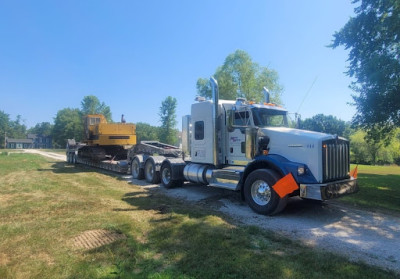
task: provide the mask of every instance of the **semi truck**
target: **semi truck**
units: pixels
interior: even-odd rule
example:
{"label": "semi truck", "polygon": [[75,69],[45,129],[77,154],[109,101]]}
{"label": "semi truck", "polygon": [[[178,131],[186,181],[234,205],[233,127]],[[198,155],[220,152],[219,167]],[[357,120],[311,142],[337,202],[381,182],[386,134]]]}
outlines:
{"label": "semi truck", "polygon": [[160,183],[167,188],[180,186],[186,181],[240,192],[242,197],[255,212],[268,215],[277,214],[285,208],[289,197],[296,196],[306,199],[322,201],[357,192],[358,188],[356,175],[351,175],[349,141],[339,136],[291,128],[288,124],[288,110],[270,102],[268,91],[264,88],[265,98],[263,103],[250,102],[243,98],[233,100],[219,100],[218,82],[211,77],[212,99],[197,98],[196,103],[192,104],[190,114],[182,118],[182,149],[161,143],[149,141],[140,143],[128,150],[127,158],[133,179],[145,179],[150,183]]}

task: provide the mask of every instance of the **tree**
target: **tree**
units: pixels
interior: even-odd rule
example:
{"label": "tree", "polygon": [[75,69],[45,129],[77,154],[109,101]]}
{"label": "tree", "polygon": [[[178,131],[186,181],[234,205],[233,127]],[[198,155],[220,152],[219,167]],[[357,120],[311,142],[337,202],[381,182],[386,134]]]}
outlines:
{"label": "tree", "polygon": [[158,127],[152,126],[149,124],[141,122],[137,122],[139,123],[136,123],[136,130],[137,142],[139,142],[143,140],[150,140],[159,141],[159,132],[160,128]]}
{"label": "tree", "polygon": [[100,102],[100,101],[97,97],[93,95],[89,95],[84,97],[81,103],[81,111],[83,115],[94,114],[103,114],[107,120],[108,122],[112,122],[112,116],[111,112],[110,107],[105,104],[104,102]]}
{"label": "tree", "polygon": [[9,114],[7,114],[3,111],[0,111],[0,143],[3,148],[5,147],[5,145],[4,141],[6,133],[9,133],[10,129],[10,121]]}
{"label": "tree", "polygon": [[175,129],[176,123],[177,125],[176,114],[177,100],[169,95],[162,103],[160,109],[159,115],[161,124],[159,137],[161,141],[170,144],[177,144],[178,140],[177,135],[177,130]]}
{"label": "tree", "polygon": [[81,141],[83,137],[83,129],[82,112],[78,109],[66,108],[58,111],[54,121],[54,125],[52,133],[53,140],[55,144],[59,147],[65,147],[67,139],[73,139],[73,138],[77,141]]}
{"label": "tree", "polygon": [[16,121],[12,121],[9,116],[9,114],[7,114],[3,111],[0,111],[0,145],[4,148],[5,144],[4,140],[6,135],[9,138],[22,138],[22,139],[26,138],[26,135],[27,129],[25,124],[22,124],[22,119],[21,115],[17,115]]}
{"label": "tree", "polygon": [[319,132],[331,134],[335,134],[344,137],[349,137],[347,132],[350,125],[344,121],[337,118],[331,115],[327,116],[322,114],[319,114],[300,122],[301,128],[304,129]]}
{"label": "tree", "polygon": [[350,137],[351,145],[351,160],[353,163],[368,164],[387,164],[400,163],[400,129],[393,130],[393,135],[384,141],[372,140],[367,137],[367,132],[362,130],[358,130],[353,133]]}
{"label": "tree", "polygon": [[13,138],[26,138],[27,128],[25,124],[22,124],[22,117],[21,115],[17,115],[17,117],[15,121],[10,121],[9,124],[10,129],[9,132],[8,137]]}
{"label": "tree", "polygon": [[[237,50],[232,54],[228,55],[221,67],[218,67],[214,75],[218,82],[220,98],[223,99],[233,100],[240,96],[250,100],[258,102],[264,100],[263,93],[262,94],[263,87],[267,87],[271,95],[271,102],[281,104],[280,95],[281,97],[282,87],[279,83],[279,78],[277,72],[266,67],[262,67],[253,61],[252,60],[249,54],[242,50]],[[211,98],[211,87],[209,83],[209,79],[199,78],[196,85],[198,95]]]}
{"label": "tree", "polygon": [[31,127],[28,131],[28,133],[40,135],[44,136],[48,136],[52,134],[53,125],[48,122],[37,123],[32,129]]}
{"label": "tree", "polygon": [[400,125],[400,9],[399,0],[353,0],[353,3],[360,3],[355,9],[356,16],[351,18],[342,29],[334,34],[334,40],[330,47],[335,48],[341,45],[350,50],[348,62],[350,62],[347,74],[357,80],[350,85],[356,93],[353,98],[357,111],[353,119],[353,124],[368,131],[368,137],[374,137],[375,142],[385,138],[389,132]]}

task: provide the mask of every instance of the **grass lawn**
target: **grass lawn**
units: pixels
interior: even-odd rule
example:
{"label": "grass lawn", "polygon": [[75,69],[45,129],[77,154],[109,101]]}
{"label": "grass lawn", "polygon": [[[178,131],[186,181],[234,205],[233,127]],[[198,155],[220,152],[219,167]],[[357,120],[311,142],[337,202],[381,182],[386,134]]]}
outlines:
{"label": "grass lawn", "polygon": [[[342,257],[305,247],[275,234],[252,227],[239,226],[222,214],[160,195],[112,176],[50,160],[33,154],[17,154],[0,155],[0,278],[279,278],[396,278],[396,274],[358,263],[352,263]],[[76,246],[74,240],[82,233],[93,230],[105,230],[124,237],[110,244],[91,249]]]}
{"label": "grass lawn", "polygon": [[391,212],[396,214],[400,213],[400,166],[376,166],[358,165],[358,181],[360,190],[358,193],[341,198],[340,200],[371,210],[383,210],[387,212]]}

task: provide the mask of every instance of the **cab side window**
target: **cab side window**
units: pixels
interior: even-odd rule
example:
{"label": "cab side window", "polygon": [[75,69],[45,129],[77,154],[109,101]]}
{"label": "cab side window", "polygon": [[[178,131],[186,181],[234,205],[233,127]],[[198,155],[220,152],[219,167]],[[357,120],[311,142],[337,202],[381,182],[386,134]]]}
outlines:
{"label": "cab side window", "polygon": [[245,126],[249,126],[250,124],[250,118],[249,111],[242,111],[240,112],[235,112],[234,117],[234,126],[241,126],[241,127]]}
{"label": "cab side window", "polygon": [[196,123],[195,121],[194,129],[195,127],[194,132],[195,140],[203,140],[204,138],[204,121],[197,121]]}

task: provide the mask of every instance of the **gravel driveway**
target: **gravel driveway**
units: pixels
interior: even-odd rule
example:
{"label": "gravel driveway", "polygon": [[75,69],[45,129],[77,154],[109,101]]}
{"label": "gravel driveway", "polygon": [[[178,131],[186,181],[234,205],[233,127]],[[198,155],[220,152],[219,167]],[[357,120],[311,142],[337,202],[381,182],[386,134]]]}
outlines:
{"label": "gravel driveway", "polygon": [[55,153],[51,152],[43,151],[36,149],[24,149],[23,151],[26,153],[32,153],[39,154],[46,157],[53,159],[55,159],[61,161],[66,161],[66,154]]}
{"label": "gravel driveway", "polygon": [[[231,191],[187,183],[182,188],[166,189],[157,185],[151,185],[139,180],[133,180],[132,184],[139,185],[150,191],[158,191],[168,196],[200,204],[206,207],[211,207],[228,215],[241,224],[252,225],[277,232],[282,235],[299,241],[307,245],[324,249],[347,257],[352,260],[360,260],[369,264],[392,270],[400,275],[400,220],[399,216],[370,212],[342,205],[334,200],[320,204],[307,202],[297,198],[291,198],[285,210],[278,215],[273,217],[256,214],[240,199],[240,195]],[[58,160],[66,161],[65,155],[37,150],[26,150],[26,152],[37,153]]]}
{"label": "gravel driveway", "polygon": [[[321,248],[345,256],[351,260],[363,261],[369,264],[392,270],[400,274],[400,216],[393,216],[381,213],[375,213],[361,210],[340,204],[334,200],[318,204],[305,201],[299,198],[291,198],[285,210],[279,214],[273,217],[256,214],[240,198],[240,194],[225,190],[188,183],[183,188],[165,189],[155,185],[153,187],[169,196],[191,201],[212,207],[230,216],[241,224],[252,225],[277,232],[282,235],[299,241],[309,246]],[[143,181],[134,180],[133,184],[146,185]]]}

